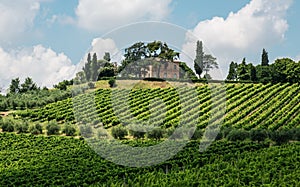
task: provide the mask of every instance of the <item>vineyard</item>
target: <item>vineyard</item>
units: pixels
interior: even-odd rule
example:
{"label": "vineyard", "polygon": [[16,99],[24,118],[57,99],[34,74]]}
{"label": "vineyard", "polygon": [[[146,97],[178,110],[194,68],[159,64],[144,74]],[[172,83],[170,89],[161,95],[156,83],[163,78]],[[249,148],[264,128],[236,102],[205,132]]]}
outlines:
{"label": "vineyard", "polygon": [[202,130],[209,124],[221,124],[225,127],[241,128],[248,130],[256,128],[272,130],[298,128],[300,127],[300,88],[299,84],[227,84],[224,86],[216,84],[214,85],[204,85],[193,88],[176,88],[134,89],[99,89],[94,92],[73,97],[65,100],[50,104],[40,109],[21,111],[17,113],[21,117],[30,119],[34,121],[48,121],[54,119],[61,121],[96,125],[100,123],[107,129],[120,124],[124,125],[131,124],[140,124],[146,127],[148,125],[159,126],[168,129],[173,129],[181,125],[191,126],[195,125]]}
{"label": "vineyard", "polygon": [[[299,186],[299,164],[299,143],[291,143],[279,146],[270,146],[269,142],[265,142],[237,141],[233,142],[227,141],[216,141],[204,152],[199,151],[199,141],[192,141],[181,151],[171,159],[158,165],[144,168],[132,168],[117,165],[102,158],[98,155],[81,139],[53,136],[49,137],[29,135],[19,135],[4,133],[0,133],[0,186],[7,186],[115,186],[231,186],[259,186],[263,185],[280,186]],[[157,143],[156,141],[126,141],[121,142],[133,146],[140,146],[151,145]]]}

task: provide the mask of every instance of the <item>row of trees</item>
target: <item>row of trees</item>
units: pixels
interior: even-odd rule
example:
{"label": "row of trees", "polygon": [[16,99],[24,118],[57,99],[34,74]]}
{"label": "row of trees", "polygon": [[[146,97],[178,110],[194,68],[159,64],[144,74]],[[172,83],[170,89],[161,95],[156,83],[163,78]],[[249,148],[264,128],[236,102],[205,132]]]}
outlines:
{"label": "row of trees", "polygon": [[244,81],[259,82],[266,83],[270,82],[275,83],[284,83],[288,82],[293,83],[300,83],[300,64],[288,58],[277,59],[273,64],[269,64],[268,54],[266,50],[263,48],[261,59],[261,64],[255,66],[251,63],[247,64],[245,57],[240,65],[235,62],[231,62],[229,67],[229,71],[228,75],[226,79],[234,81]]}
{"label": "row of trees", "polygon": [[12,79],[9,89],[9,94],[14,94],[23,93],[27,93],[25,92],[41,89],[37,87],[36,83],[33,82],[32,78],[28,77],[27,77],[24,82],[25,83],[20,84],[20,79],[18,78]]}
{"label": "row of trees", "polygon": [[96,53],[94,53],[92,57],[90,53],[89,53],[87,57],[87,61],[81,71],[77,73],[75,79],[73,80],[75,84],[77,84],[89,82],[93,82],[101,79],[105,77],[113,77],[116,75],[117,71],[116,67],[113,63],[109,62],[111,61],[110,53],[105,53],[102,60],[98,60]]}

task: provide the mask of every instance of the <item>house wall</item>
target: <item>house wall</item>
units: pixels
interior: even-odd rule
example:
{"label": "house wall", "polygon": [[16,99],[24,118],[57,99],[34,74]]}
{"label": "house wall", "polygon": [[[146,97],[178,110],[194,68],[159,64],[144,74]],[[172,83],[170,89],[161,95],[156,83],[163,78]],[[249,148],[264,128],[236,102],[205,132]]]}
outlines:
{"label": "house wall", "polygon": [[164,79],[164,78],[175,79],[179,79],[179,62],[166,62],[166,63],[161,65],[160,67],[159,76],[158,73],[158,67],[155,67],[152,65],[149,66],[149,70],[146,75],[146,77],[152,77]]}

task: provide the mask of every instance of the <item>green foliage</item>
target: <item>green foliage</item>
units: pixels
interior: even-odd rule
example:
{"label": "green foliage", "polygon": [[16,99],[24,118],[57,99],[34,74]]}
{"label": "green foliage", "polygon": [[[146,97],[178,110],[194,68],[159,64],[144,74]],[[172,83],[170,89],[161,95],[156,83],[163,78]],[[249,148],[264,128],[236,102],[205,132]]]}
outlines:
{"label": "green foliage", "polygon": [[38,90],[37,86],[30,77],[27,77],[24,82],[25,83],[21,84],[21,88],[20,92],[23,93],[25,93],[32,90]]}
{"label": "green foliage", "polygon": [[66,136],[74,136],[76,132],[76,129],[73,125],[69,124],[65,124],[63,128],[62,133],[66,134]]}
{"label": "green foliage", "polygon": [[162,138],[163,138],[164,132],[164,130],[158,127],[153,129],[152,130],[147,132],[147,138],[152,139],[158,140]]}
{"label": "green foliage", "polygon": [[69,98],[71,95],[70,91],[53,90],[49,90],[43,89],[42,90],[38,89],[39,90],[32,90],[28,91],[25,93],[12,94],[8,94],[6,97],[0,98],[0,111],[10,110],[23,109],[27,109],[45,106],[47,104],[62,100]]}
{"label": "green foliage", "polygon": [[111,88],[117,86],[115,85],[116,79],[114,78],[110,78],[108,82],[108,83]]}
{"label": "green foliage", "polygon": [[179,64],[180,70],[179,74],[180,73],[179,77],[182,79],[193,80],[198,80],[198,78],[191,68],[190,68],[185,64],[187,63],[181,62]]}
{"label": "green foliage", "polygon": [[238,68],[238,64],[232,61],[230,64],[229,69],[229,73],[226,79],[227,80],[231,80],[236,81],[238,77],[237,68]]}
{"label": "green foliage", "polygon": [[203,73],[204,65],[203,61],[204,59],[203,45],[202,41],[197,41],[196,56],[195,60],[194,61],[194,67],[195,71],[199,78],[201,78],[201,74]]}
{"label": "green foliage", "polygon": [[54,85],[54,88],[61,90],[67,90],[67,86],[73,85],[73,80],[68,81],[70,80],[65,80],[61,82],[60,82],[56,85]]}
{"label": "green foliage", "polygon": [[268,132],[266,130],[262,129],[254,129],[250,131],[250,138],[252,141],[256,141],[260,142],[266,140],[264,139],[268,138]]}
{"label": "green foliage", "polygon": [[129,134],[135,138],[138,139],[144,138],[146,133],[147,132],[143,132],[142,129],[132,127],[132,128],[129,129]]}
{"label": "green foliage", "polygon": [[[213,142],[206,151],[199,153],[199,141],[192,141],[187,144],[184,149],[168,160],[157,165],[141,168],[133,168],[117,165],[101,157],[92,150],[85,141],[73,138],[59,137],[49,137],[7,134],[1,133],[0,140],[5,140],[0,145],[0,171],[0,186],[103,186],[205,186],[259,186],[263,185],[276,186],[298,186],[299,170],[296,163],[299,158],[299,143],[294,143],[278,146],[269,146],[269,143],[245,142],[231,142],[223,141]],[[122,141],[122,143],[132,146],[149,146],[157,144],[157,141]],[[159,150],[157,156],[163,151],[167,150]]]}
{"label": "green foliage", "polygon": [[272,140],[276,142],[276,144],[280,145],[282,144],[286,144],[289,140],[293,139],[293,135],[291,131],[287,130],[282,130],[280,131],[274,131],[270,133],[270,137]]}
{"label": "green foliage", "polygon": [[47,135],[58,135],[60,130],[60,126],[58,124],[55,120],[51,120],[53,121],[48,122],[47,127],[46,125]]}
{"label": "green foliage", "polygon": [[249,139],[249,132],[246,131],[241,129],[235,129],[233,130],[228,134],[227,139],[230,141],[242,141],[247,139],[248,137]]}
{"label": "green foliage", "polygon": [[128,133],[128,132],[126,128],[122,126],[115,126],[117,127],[112,127],[111,132],[112,136],[116,139],[124,139],[126,135],[127,137]]}
{"label": "green foliage", "polygon": [[1,126],[3,132],[14,132],[14,127],[15,123],[14,121],[10,119],[5,119],[7,120],[3,120]]}
{"label": "green foliage", "polygon": [[19,122],[15,122],[15,130],[18,134],[21,133],[28,133],[29,125],[29,123],[25,121],[21,121]]}
{"label": "green foliage", "polygon": [[264,66],[269,66],[269,63],[268,54],[265,49],[263,49],[262,56],[261,60],[262,58],[261,65]]}
{"label": "green foliage", "polygon": [[29,126],[29,133],[30,133],[34,135],[36,135],[43,134],[43,130],[42,126],[38,123],[37,124],[33,124]]}
{"label": "green foliage", "polygon": [[[136,66],[131,64],[132,63],[143,62],[147,64],[147,60],[142,60],[145,59],[154,58],[158,58],[162,60],[162,63],[158,62],[157,64],[158,68],[157,67],[158,71],[159,74],[160,66],[162,66],[164,61],[169,61],[173,62],[174,60],[179,58],[179,53],[174,51],[173,49],[169,48],[167,44],[160,41],[154,41],[147,44],[143,42],[138,42],[129,47],[125,49],[125,53],[124,55],[125,59],[123,60],[119,69],[119,73],[121,72],[127,74],[131,73],[136,74],[140,74],[142,69],[144,68],[144,65],[140,65]],[[132,71],[130,72],[125,72],[129,70],[129,69]],[[129,63],[131,67],[131,68],[128,68]]]}
{"label": "green foliage", "polygon": [[214,68],[218,69],[219,68],[218,65],[217,60],[216,62],[217,59],[211,55],[209,54],[205,54],[203,58],[203,69],[205,72],[205,74],[208,74],[209,71]]}

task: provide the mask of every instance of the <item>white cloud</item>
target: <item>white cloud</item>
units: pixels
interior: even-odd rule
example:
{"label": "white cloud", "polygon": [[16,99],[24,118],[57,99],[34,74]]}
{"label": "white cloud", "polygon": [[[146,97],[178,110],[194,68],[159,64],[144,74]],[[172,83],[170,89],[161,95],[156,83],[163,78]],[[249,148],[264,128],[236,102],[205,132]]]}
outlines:
{"label": "white cloud", "polygon": [[120,61],[119,60],[115,58],[118,58],[118,53],[119,51],[114,41],[115,40],[109,39],[111,38],[106,39],[100,38],[96,38],[92,41],[90,53],[96,53],[98,58],[98,59],[102,59],[103,55],[104,57],[105,52],[109,52],[111,56],[112,59],[116,61]]}
{"label": "white cloud", "polygon": [[85,54],[83,58],[77,66],[77,72],[82,70],[83,67],[86,62],[88,54],[89,52],[91,55],[92,56],[95,52],[97,56],[97,58],[98,60],[103,59],[104,56],[106,52],[110,53],[111,61],[112,62],[120,62],[122,59],[122,53],[118,48],[116,45],[115,41],[113,39],[109,38],[103,39],[105,38],[94,38],[92,42],[91,41],[91,46],[87,53]]}
{"label": "white cloud", "polygon": [[26,77],[30,77],[40,86],[44,86],[51,87],[55,84],[63,80],[73,78],[76,68],[76,66],[72,64],[70,59],[66,55],[62,53],[56,53],[51,49],[38,45],[28,49],[24,49],[16,51],[6,51],[0,48],[0,85],[7,88],[10,83],[11,79],[18,77],[23,81]]}
{"label": "white cloud", "polygon": [[161,20],[169,14],[170,10],[169,6],[172,0],[155,0],[157,1],[149,0],[80,0],[76,10],[76,14],[78,18],[78,25],[88,30],[95,31],[101,31],[110,29],[126,24],[139,21],[144,21],[148,19],[155,20]]}
{"label": "white cloud", "polygon": [[[259,54],[263,48],[282,42],[285,36],[285,33],[288,29],[288,24],[285,18],[286,13],[292,2],[292,0],[252,0],[252,1],[236,13],[231,12],[226,19],[219,17],[215,17],[210,20],[201,21],[191,32],[194,35],[203,41],[205,46],[208,47],[217,58],[225,75],[227,72],[228,64],[233,60],[238,60],[247,55],[254,53]],[[195,53],[196,41],[194,41],[194,37],[190,37],[191,35],[187,33],[187,42],[183,45],[183,50],[188,52],[189,56],[194,57]]]}
{"label": "white cloud", "polygon": [[0,3],[0,41],[10,42],[10,40],[17,38],[15,37],[20,37],[27,31],[32,27],[35,18],[40,8],[40,0],[13,0],[15,1],[7,0],[2,0]]}

